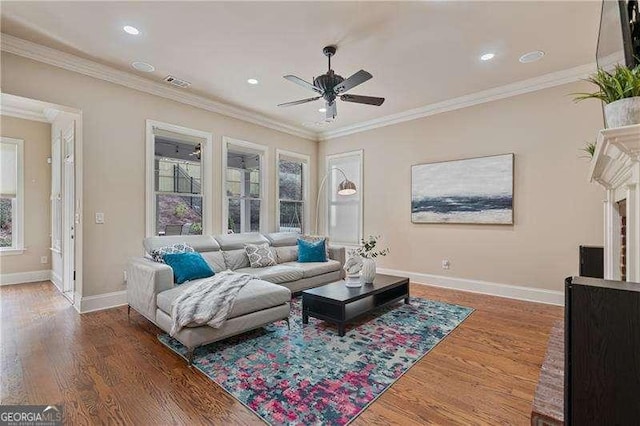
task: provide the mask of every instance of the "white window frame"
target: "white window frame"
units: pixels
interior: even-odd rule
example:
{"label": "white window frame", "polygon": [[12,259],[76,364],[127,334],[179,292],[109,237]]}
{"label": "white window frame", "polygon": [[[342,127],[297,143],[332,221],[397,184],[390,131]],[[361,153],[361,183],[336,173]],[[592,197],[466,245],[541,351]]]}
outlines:
{"label": "white window frame", "polygon": [[280,232],[280,201],[291,201],[289,200],[281,200],[279,190],[280,177],[279,172],[279,164],[281,157],[286,157],[300,159],[303,164],[302,172],[303,188],[302,198],[303,210],[302,234],[310,232],[310,216],[309,193],[310,165],[310,156],[308,155],[286,150],[276,149],[275,173],[276,179],[275,193],[276,205],[276,231]]}
{"label": "white window frame", "polygon": [[[335,154],[326,155],[325,160],[325,172],[328,177],[326,186],[324,190],[325,210],[324,214],[325,222],[325,234],[329,237],[332,244],[337,244],[350,247],[359,247],[364,234],[364,199],[363,195],[364,191],[364,154],[363,149]],[[359,169],[359,183],[357,186],[357,193],[359,205],[359,223],[357,224],[358,230],[358,241],[342,241],[329,234],[330,212],[331,199],[330,198],[331,191],[335,191],[337,188],[331,188],[331,182],[330,175],[332,171],[331,160],[347,157],[353,157],[358,155],[360,164]]]}
{"label": "white window frame", "polygon": [[17,176],[16,187],[16,196],[12,205],[12,247],[0,247],[0,255],[19,255],[23,253],[25,249],[24,244],[24,140],[6,137],[0,137],[0,142],[3,143],[16,145],[17,158],[16,171]]}
{"label": "white window frame", "polygon": [[223,135],[222,142],[222,186],[221,190],[222,196],[222,216],[221,229],[224,234],[228,229],[228,198],[226,190],[227,184],[227,174],[228,154],[229,150],[233,151],[233,147],[237,147],[240,151],[244,148],[254,151],[260,152],[260,227],[259,232],[263,233],[267,232],[270,218],[268,216],[268,190],[269,186],[268,173],[268,153],[269,151],[267,146],[247,141],[232,138]]}
{"label": "white window frame", "polygon": [[202,180],[202,195],[203,215],[202,234],[212,234],[213,216],[213,169],[213,135],[209,132],[197,130],[163,122],[147,119],[146,124],[146,216],[145,226],[147,237],[156,236],[156,224],[155,181],[154,177],[155,161],[155,145],[154,128],[188,136],[200,138],[205,140],[202,150],[201,166]]}

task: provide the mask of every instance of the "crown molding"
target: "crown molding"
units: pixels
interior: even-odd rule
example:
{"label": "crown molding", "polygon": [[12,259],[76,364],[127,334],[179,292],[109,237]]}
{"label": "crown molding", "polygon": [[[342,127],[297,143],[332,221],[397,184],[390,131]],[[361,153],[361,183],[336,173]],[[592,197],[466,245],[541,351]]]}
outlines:
{"label": "crown molding", "polygon": [[323,141],[374,129],[430,116],[476,105],[532,92],[574,82],[584,78],[596,70],[596,63],[591,63],[564,70],[559,71],[486,90],[432,104],[371,120],[320,133],[319,140]]}
{"label": "crown molding", "polygon": [[277,121],[257,113],[209,99],[205,97],[180,90],[151,80],[64,52],[6,34],[1,32],[0,49],[3,51],[71,71],[127,87],[136,90],[168,99],[216,113],[248,122],[306,139],[317,140],[317,133]]}
{"label": "crown molding", "polygon": [[6,116],[29,120],[33,121],[44,122],[48,123],[49,121],[43,112],[34,111],[16,106],[12,106],[2,105],[0,108],[0,116]]}
{"label": "crown molding", "polygon": [[[459,97],[431,104],[390,115],[323,132],[317,132],[283,123],[254,112],[219,102],[156,82],[151,80],[64,52],[21,39],[1,32],[0,50],[61,68],[151,94],[209,111],[255,124],[306,139],[323,141],[455,110],[574,82],[586,77],[596,69],[596,63],[582,65]],[[11,113],[3,111],[7,116]]]}

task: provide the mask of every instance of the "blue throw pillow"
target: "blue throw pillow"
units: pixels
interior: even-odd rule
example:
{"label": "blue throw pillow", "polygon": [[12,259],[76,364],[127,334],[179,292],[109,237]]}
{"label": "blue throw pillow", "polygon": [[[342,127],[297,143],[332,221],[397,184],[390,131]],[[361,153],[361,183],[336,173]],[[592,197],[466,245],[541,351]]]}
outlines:
{"label": "blue throw pillow", "polygon": [[327,262],[326,248],[325,245],[327,241],[323,239],[316,241],[311,242],[301,239],[297,239],[298,247],[298,262],[304,263],[309,262]]}
{"label": "blue throw pillow", "polygon": [[173,269],[174,278],[174,282],[181,285],[183,282],[203,278],[212,277],[215,273],[199,252],[187,252],[185,253],[169,254],[164,254],[163,261]]}

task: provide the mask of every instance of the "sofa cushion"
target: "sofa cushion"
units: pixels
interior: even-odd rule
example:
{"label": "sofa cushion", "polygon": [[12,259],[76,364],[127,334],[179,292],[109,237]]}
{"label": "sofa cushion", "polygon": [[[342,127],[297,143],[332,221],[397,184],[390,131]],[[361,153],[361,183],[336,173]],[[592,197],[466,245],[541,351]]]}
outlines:
{"label": "sofa cushion", "polygon": [[300,234],[296,232],[277,232],[273,233],[269,233],[264,235],[269,241],[272,247],[297,246],[297,240],[300,236]]}
{"label": "sofa cushion", "polygon": [[312,277],[340,270],[341,266],[340,262],[330,259],[326,262],[288,262],[281,265],[286,266],[293,267],[297,269],[301,269],[303,272],[303,277],[306,278]]}
{"label": "sofa cushion", "polygon": [[190,245],[195,251],[202,252],[216,251],[221,249],[219,245],[211,235],[176,235],[174,236],[158,236],[145,238],[143,241],[143,245],[146,253],[151,254],[152,251],[170,245],[182,243]]}
{"label": "sofa cushion", "polygon": [[213,252],[205,252],[201,253],[204,259],[215,272],[220,272],[227,269],[225,261],[224,254],[222,251],[217,251]]}
{"label": "sofa cushion", "polygon": [[262,268],[241,268],[236,271],[240,273],[247,273],[255,276],[260,279],[271,282],[276,284],[285,283],[298,280],[303,278],[304,274],[302,269],[290,266],[279,265]]}
{"label": "sofa cushion", "polygon": [[281,264],[288,262],[293,262],[298,260],[298,252],[297,241],[296,245],[292,246],[274,247],[273,249],[276,253],[277,262]]}
{"label": "sofa cushion", "polygon": [[245,250],[250,262],[250,266],[253,268],[260,268],[277,265],[275,255],[268,243],[261,244],[245,244]]}
{"label": "sofa cushion", "polygon": [[250,262],[247,254],[244,248],[233,250],[223,251],[223,255],[225,260],[226,267],[227,269],[236,270],[242,268],[246,268],[250,266]]}
{"label": "sofa cushion", "polygon": [[[280,305],[290,301],[291,293],[287,288],[258,279],[253,279],[240,290],[229,314],[228,319]],[[156,299],[158,308],[169,315],[171,315],[171,306],[174,300],[191,286],[202,280],[198,280],[187,283],[162,292],[158,294]]]}
{"label": "sofa cushion", "polygon": [[223,251],[227,251],[240,249],[244,249],[245,244],[257,244],[270,243],[261,233],[252,233],[228,234],[218,235],[214,237],[220,246]]}

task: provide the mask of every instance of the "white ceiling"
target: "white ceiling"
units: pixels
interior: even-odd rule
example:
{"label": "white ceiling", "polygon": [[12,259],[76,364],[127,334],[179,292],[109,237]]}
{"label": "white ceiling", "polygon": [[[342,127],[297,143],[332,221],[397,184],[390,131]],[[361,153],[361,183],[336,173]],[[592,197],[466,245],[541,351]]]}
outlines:
{"label": "white ceiling", "polygon": [[[20,2],[2,1],[2,32],[84,57],[158,81],[170,74],[193,83],[188,91],[256,112],[285,123],[318,131],[328,131],[553,72],[594,62],[600,10],[600,1],[565,2],[272,2]],[[386,102],[380,107],[339,102],[337,121],[320,127],[311,124],[323,120],[322,101],[286,108],[277,108],[278,103],[310,97],[314,94],[283,79],[284,74],[295,74],[309,81],[327,70],[322,47],[335,43],[339,49],[332,61],[333,69],[345,78],[362,68],[372,73],[374,78],[349,93],[386,97]],[[518,63],[519,56],[533,50],[543,50],[547,54],[541,61],[529,64]],[[156,72],[149,74],[141,73],[129,67],[132,61],[145,61],[155,66]],[[133,25],[142,32],[133,37],[122,31],[123,25]],[[486,62],[480,61],[479,55],[494,51],[495,59]],[[254,86],[246,83],[247,78],[257,78],[260,83]]]}

